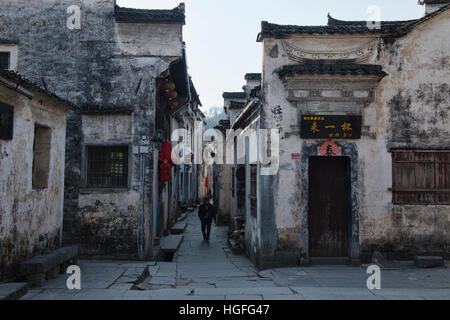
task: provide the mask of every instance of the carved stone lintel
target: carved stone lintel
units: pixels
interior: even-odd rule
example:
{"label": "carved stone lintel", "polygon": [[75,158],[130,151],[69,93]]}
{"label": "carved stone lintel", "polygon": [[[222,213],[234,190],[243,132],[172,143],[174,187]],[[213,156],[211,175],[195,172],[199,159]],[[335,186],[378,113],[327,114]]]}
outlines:
{"label": "carved stone lintel", "polygon": [[361,63],[366,61],[376,52],[380,39],[376,38],[369,41],[358,47],[345,50],[338,50],[334,51],[330,50],[325,51],[313,50],[309,50],[297,47],[290,43],[285,40],[282,41],[283,47],[289,58],[294,61],[302,63],[312,60],[346,60],[353,61],[357,63]]}

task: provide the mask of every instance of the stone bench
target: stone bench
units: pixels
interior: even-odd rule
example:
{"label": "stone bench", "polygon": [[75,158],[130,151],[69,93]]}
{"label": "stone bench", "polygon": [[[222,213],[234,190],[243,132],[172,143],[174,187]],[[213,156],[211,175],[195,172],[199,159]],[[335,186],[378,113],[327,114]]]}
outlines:
{"label": "stone bench", "polygon": [[48,254],[40,255],[35,257],[20,264],[20,274],[26,278],[29,286],[36,286],[40,287],[44,285],[46,279],[53,279],[58,277],[61,272],[65,272],[63,265],[70,262],[75,264],[79,249],[78,245],[65,247],[60,248]]}
{"label": "stone bench", "polygon": [[183,239],[183,235],[170,235],[165,237],[161,238],[160,243],[160,248],[161,252],[165,255],[165,260],[168,261],[172,261],[174,254],[178,249]]}
{"label": "stone bench", "polygon": [[420,268],[428,268],[443,267],[445,266],[445,262],[442,256],[416,256],[415,259],[415,265]]}
{"label": "stone bench", "polygon": [[175,224],[171,229],[172,234],[179,235],[177,234],[182,234],[185,230],[187,226],[187,222],[179,222]]}

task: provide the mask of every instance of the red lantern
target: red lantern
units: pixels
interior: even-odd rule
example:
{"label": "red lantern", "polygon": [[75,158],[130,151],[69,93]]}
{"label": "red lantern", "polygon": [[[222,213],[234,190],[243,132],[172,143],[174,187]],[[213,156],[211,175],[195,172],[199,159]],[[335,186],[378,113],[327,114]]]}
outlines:
{"label": "red lantern", "polygon": [[166,184],[171,180],[171,169],[173,165],[171,157],[172,153],[172,146],[171,142],[167,141],[162,144],[161,154],[160,152],[159,160],[160,176],[160,180]]}
{"label": "red lantern", "polygon": [[174,83],[167,80],[162,84],[162,87],[161,87],[163,91],[167,92],[174,91],[175,89],[175,85]]}
{"label": "red lantern", "polygon": [[178,94],[176,91],[168,91],[170,92],[165,92],[164,94],[169,100],[173,100],[173,99],[177,98]]}
{"label": "red lantern", "polygon": [[179,103],[175,100],[170,100],[169,102],[168,100],[168,105],[171,109],[175,108],[179,106]]}
{"label": "red lantern", "polygon": [[205,179],[205,186],[208,191],[209,188],[209,179],[207,176]]}

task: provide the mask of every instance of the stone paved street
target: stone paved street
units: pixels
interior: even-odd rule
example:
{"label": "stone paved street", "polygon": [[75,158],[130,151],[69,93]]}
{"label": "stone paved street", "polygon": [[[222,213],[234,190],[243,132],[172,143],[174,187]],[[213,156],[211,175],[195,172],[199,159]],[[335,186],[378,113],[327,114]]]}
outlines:
{"label": "stone paved street", "polygon": [[[196,210],[187,217],[188,224],[181,246],[172,262],[95,261],[89,260],[79,261],[82,272],[82,289],[78,291],[69,291],[66,287],[67,276],[61,276],[57,279],[48,281],[43,288],[30,290],[22,299],[43,300],[240,300],[303,300],[318,299],[322,300],[349,299],[380,300],[389,299],[450,299],[450,268],[420,269],[409,266],[382,270],[382,290],[369,291],[366,286],[367,275],[365,269],[361,267],[335,266],[318,266],[265,270],[259,273],[245,256],[232,255],[226,244],[227,227],[213,227],[210,244],[205,243],[202,238]],[[140,286],[143,290],[131,290],[134,284],[148,267],[149,275]]]}

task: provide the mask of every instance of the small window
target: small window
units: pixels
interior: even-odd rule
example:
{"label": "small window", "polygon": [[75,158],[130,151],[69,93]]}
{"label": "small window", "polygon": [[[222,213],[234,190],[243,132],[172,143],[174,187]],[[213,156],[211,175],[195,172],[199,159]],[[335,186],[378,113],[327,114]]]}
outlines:
{"label": "small window", "polygon": [[87,188],[127,188],[128,184],[128,146],[109,146],[105,147],[89,146],[87,149]]}
{"label": "small window", "polygon": [[0,139],[9,140],[13,139],[13,117],[14,111],[13,107],[6,104],[0,102]]}
{"label": "small window", "polygon": [[406,150],[396,150],[392,152],[393,162],[393,204],[436,205],[450,205],[450,151]]}
{"label": "small window", "polygon": [[50,166],[51,138],[51,130],[50,128],[38,125],[35,125],[34,137],[33,154],[33,172],[32,183],[33,189],[44,189],[48,188],[49,170]]}
{"label": "small window", "polygon": [[257,164],[252,164],[254,165],[250,165],[250,196],[249,194],[250,202],[250,207],[251,215],[254,217],[258,216],[257,215]]}
{"label": "small window", "polygon": [[0,69],[5,70],[9,70],[10,68],[10,52],[0,52]]}

